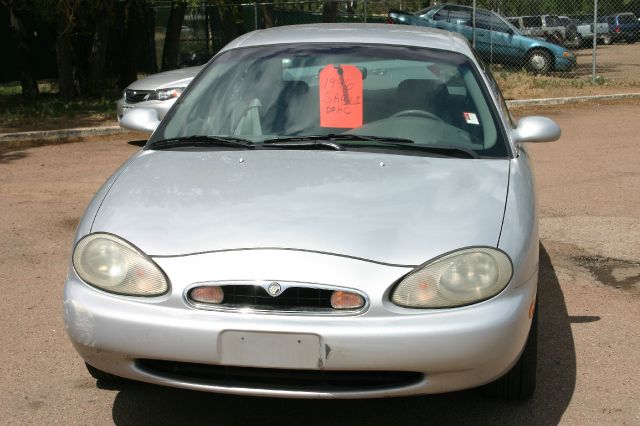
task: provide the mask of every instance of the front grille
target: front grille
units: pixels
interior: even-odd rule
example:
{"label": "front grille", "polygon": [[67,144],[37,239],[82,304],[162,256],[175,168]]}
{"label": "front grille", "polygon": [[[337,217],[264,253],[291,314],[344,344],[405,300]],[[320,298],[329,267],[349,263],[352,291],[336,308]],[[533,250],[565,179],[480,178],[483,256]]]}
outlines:
{"label": "front grille", "polygon": [[144,101],[149,93],[153,92],[152,91],[146,90],[134,90],[128,89],[126,90],[125,91],[125,100],[129,103],[136,103]]}
{"label": "front grille", "polygon": [[[204,282],[196,283],[185,290],[184,301],[192,307],[199,309],[230,311],[250,311],[266,313],[289,314],[296,315],[300,314],[321,315],[351,315],[364,312],[369,307],[366,295],[354,289],[320,284],[283,281],[253,281]],[[352,308],[345,307],[333,308],[331,301],[333,294],[337,291],[355,294],[360,297],[359,306],[357,299]],[[212,288],[211,292],[215,290],[217,295],[208,292],[207,288]]]}
{"label": "front grille", "polygon": [[300,287],[289,287],[276,297],[272,297],[263,287],[248,285],[226,285],[221,286],[224,291],[224,299],[221,306],[233,308],[248,307],[267,310],[273,309],[278,310],[332,310],[330,301],[332,290],[316,288]]}
{"label": "front grille", "polygon": [[370,390],[394,388],[407,386],[417,383],[422,380],[424,374],[413,372],[391,371],[337,371],[272,369],[224,366],[142,359],[136,361],[138,368],[148,373],[166,378],[192,382],[204,383],[216,386],[240,386],[259,389],[264,388],[285,390],[290,389],[314,391],[329,390]]}

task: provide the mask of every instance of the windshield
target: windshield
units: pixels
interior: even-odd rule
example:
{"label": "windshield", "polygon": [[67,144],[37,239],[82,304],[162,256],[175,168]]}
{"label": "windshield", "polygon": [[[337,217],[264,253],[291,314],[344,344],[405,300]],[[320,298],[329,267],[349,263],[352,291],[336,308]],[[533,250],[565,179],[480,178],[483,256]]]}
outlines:
{"label": "windshield", "polygon": [[439,145],[465,149],[484,157],[507,157],[508,151],[495,107],[473,63],[465,55],[422,48],[373,45],[352,45],[298,44],[253,47],[228,51],[217,57],[197,79],[164,120],[149,142],[186,138],[197,135],[236,137],[256,143],[296,137],[331,135],[359,135],[380,138],[407,139],[417,145]]}

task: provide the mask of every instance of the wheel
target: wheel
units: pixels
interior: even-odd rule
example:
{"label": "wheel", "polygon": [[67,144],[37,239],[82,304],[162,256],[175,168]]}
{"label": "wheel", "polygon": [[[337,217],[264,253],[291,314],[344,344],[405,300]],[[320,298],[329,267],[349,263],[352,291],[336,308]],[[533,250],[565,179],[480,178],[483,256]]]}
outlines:
{"label": "wheel", "polygon": [[607,34],[606,35],[602,37],[603,44],[607,45],[611,45],[612,43],[612,39],[611,35]]}
{"label": "wheel", "polygon": [[536,74],[541,74],[548,73],[551,69],[553,64],[553,60],[550,53],[544,50],[539,49],[535,49],[528,54],[526,64],[528,70]]}
{"label": "wheel", "polygon": [[525,347],[520,358],[510,371],[497,380],[487,385],[486,389],[490,395],[499,398],[513,400],[520,400],[529,399],[535,390],[536,384],[537,356],[537,343],[538,303],[536,298],[533,318]]}
{"label": "wheel", "polygon": [[86,368],[91,376],[98,381],[107,384],[111,384],[122,383],[126,381],[124,378],[107,373],[92,366],[86,363],[85,364]]}
{"label": "wheel", "polygon": [[395,117],[412,116],[422,117],[434,119],[441,121],[442,121],[442,119],[436,115],[430,112],[424,110],[414,109],[409,109],[411,110],[406,110],[400,111],[392,115],[391,117]]}

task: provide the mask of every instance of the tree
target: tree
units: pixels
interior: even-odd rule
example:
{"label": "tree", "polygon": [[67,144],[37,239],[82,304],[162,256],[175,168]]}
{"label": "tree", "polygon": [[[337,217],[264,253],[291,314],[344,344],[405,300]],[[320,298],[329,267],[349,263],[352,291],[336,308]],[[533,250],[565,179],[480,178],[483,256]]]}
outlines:
{"label": "tree", "polygon": [[162,57],[162,71],[172,70],[178,67],[179,46],[181,29],[182,27],[187,4],[182,1],[172,1],[166,31]]}
{"label": "tree", "polygon": [[325,0],[323,4],[323,11],[322,16],[323,22],[328,23],[333,23],[337,21],[338,3],[334,0]]}
{"label": "tree", "polygon": [[65,100],[69,100],[75,96],[73,65],[72,44],[72,35],[74,24],[74,12],[75,4],[74,0],[59,0],[55,6],[55,14],[57,33],[55,46],[56,54],[56,60],[58,72],[58,81],[59,95]]}
{"label": "tree", "polygon": [[26,97],[34,97],[38,95],[39,91],[34,75],[33,70],[32,56],[26,29],[14,0],[5,0],[1,3],[7,8],[9,17],[9,25],[17,46],[19,66],[21,70],[20,74],[21,78],[22,95]]}
{"label": "tree", "polygon": [[274,5],[272,4],[263,4],[262,7],[262,14],[263,28],[272,28],[274,25],[273,13],[274,9]]}
{"label": "tree", "polygon": [[90,54],[88,58],[88,93],[95,96],[103,94],[105,85],[105,71],[106,55],[109,36],[109,32],[113,24],[114,10],[114,3],[110,1],[105,1],[97,0],[94,6],[93,12],[95,23],[95,27]]}

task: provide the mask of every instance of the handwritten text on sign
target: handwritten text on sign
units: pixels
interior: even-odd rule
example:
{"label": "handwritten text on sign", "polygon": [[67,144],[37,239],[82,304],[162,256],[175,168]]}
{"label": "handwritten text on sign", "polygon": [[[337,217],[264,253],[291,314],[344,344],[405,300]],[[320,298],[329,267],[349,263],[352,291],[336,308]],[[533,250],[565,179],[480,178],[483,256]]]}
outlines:
{"label": "handwritten text on sign", "polygon": [[361,127],[363,123],[363,89],[362,72],[354,65],[337,65],[329,64],[320,71],[319,78],[320,104],[320,127],[351,128]]}

